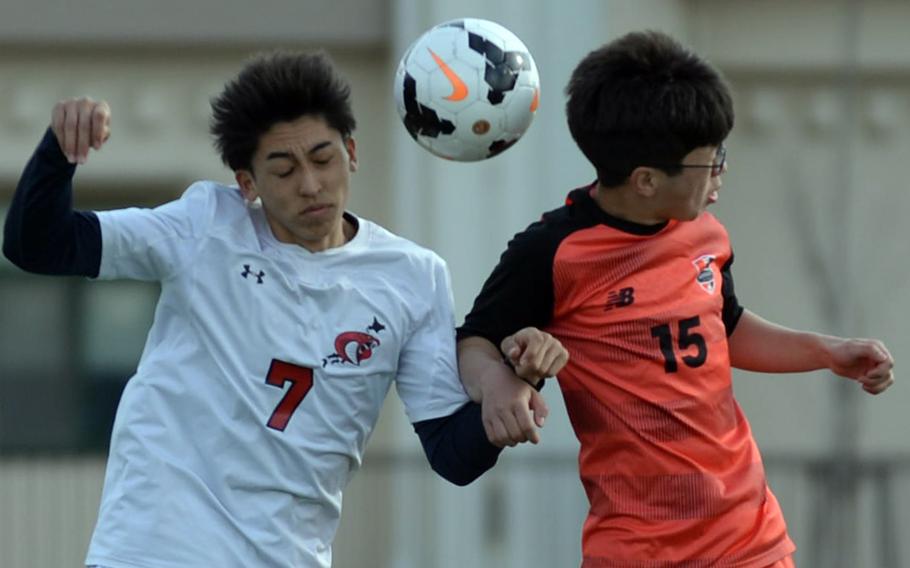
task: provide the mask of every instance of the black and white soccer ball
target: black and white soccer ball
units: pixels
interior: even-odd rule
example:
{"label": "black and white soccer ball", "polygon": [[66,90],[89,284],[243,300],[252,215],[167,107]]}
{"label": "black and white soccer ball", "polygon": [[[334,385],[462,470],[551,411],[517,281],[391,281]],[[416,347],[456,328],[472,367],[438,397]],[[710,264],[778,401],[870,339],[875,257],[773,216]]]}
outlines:
{"label": "black and white soccer ball", "polygon": [[478,161],[497,155],[514,144],[528,129],[538,108],[540,92],[538,71],[529,51],[521,40],[506,28],[492,21],[472,18],[464,18],[439,24],[425,33],[410,46],[400,61],[395,78],[394,93],[397,109],[408,132],[422,146],[437,156],[458,161]]}

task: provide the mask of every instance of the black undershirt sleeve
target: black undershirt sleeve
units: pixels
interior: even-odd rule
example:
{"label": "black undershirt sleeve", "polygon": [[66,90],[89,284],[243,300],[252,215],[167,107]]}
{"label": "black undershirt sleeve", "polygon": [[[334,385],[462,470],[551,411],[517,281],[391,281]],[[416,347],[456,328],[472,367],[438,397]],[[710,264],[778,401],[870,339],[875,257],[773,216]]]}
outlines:
{"label": "black undershirt sleeve", "polygon": [[[541,223],[535,223],[525,231],[515,236],[501,257],[500,261],[484,285],[464,323],[458,330],[458,340],[473,336],[483,337],[498,346],[502,339],[518,330],[530,326],[544,328],[552,317],[553,305],[552,267],[555,250],[559,243]],[[501,449],[490,443],[483,427],[480,404],[470,402],[450,416],[418,422],[414,426],[433,469],[444,478],[458,485],[467,485],[495,464]]]}
{"label": "black undershirt sleeve", "polygon": [[93,212],[73,211],[72,180],[76,167],[66,160],[52,131],[49,128],[25,168],[18,184],[4,224],[3,253],[14,264],[24,270],[41,274],[98,277],[102,247],[100,223]]}
{"label": "black undershirt sleeve", "polygon": [[735,293],[731,266],[732,266],[734,258],[731,252],[731,257],[724,265],[721,270],[722,278],[722,292],[723,300],[722,317],[726,330],[727,338],[732,334],[744,310],[744,309],[739,303]]}
{"label": "black undershirt sleeve", "polygon": [[414,427],[420,439],[429,462],[434,471],[447,480],[457,485],[462,486],[469,484],[493,466],[497,460],[502,449],[490,443],[484,429],[481,416],[481,405],[472,402],[466,404],[449,416],[414,423]]}
{"label": "black undershirt sleeve", "polygon": [[552,319],[554,303],[553,277],[552,273],[555,253],[562,238],[542,222],[537,222],[513,238],[481,290],[457,335],[459,340],[473,336],[484,337],[498,347],[503,338],[523,328],[531,326],[543,329]]}

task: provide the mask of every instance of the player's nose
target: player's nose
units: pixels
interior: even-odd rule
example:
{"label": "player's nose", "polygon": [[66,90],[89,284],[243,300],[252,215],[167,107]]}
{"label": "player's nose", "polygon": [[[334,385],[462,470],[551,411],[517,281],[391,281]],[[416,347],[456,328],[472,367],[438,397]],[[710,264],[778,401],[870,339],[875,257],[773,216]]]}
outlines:
{"label": "player's nose", "polygon": [[298,187],[298,191],[301,196],[314,196],[319,193],[321,187],[321,183],[319,179],[311,169],[304,169]]}

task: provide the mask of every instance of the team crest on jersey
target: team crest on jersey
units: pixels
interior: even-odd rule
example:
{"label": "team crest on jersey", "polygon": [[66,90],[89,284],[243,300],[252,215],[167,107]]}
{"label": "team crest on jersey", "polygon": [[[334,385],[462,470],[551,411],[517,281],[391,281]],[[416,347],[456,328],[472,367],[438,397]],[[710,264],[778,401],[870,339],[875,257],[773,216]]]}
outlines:
{"label": "team crest on jersey", "polygon": [[355,331],[347,331],[340,334],[334,340],[334,352],[322,359],[322,366],[325,367],[329,364],[338,365],[349,365],[360,366],[362,362],[371,358],[375,349],[379,347],[381,343],[377,335],[386,328],[375,316],[371,325],[366,328],[365,332]]}
{"label": "team crest on jersey", "polygon": [[716,279],[715,274],[711,267],[716,259],[716,255],[705,254],[692,261],[696,271],[696,281],[708,294],[713,294],[716,289]]}

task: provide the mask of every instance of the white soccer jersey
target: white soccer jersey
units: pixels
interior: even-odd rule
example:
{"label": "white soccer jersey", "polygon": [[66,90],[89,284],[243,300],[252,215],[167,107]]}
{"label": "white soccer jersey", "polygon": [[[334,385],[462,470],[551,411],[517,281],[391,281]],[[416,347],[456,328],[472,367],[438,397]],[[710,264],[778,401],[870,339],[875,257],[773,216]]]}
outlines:
{"label": "white soccer jersey", "polygon": [[343,246],[316,253],[276,241],[261,210],[247,208],[237,189],[203,181],[190,187],[181,199],[152,210],[128,209],[99,213],[103,242],[100,277],[161,281],[162,293],[137,371],[125,388],[114,425],[99,517],[86,562],[116,568],[329,567],[345,484],[361,462],[362,453],[393,379],[411,422],[449,415],[468,401],[457,375],[452,298],[446,265],[437,255],[360,218],[356,236]]}

